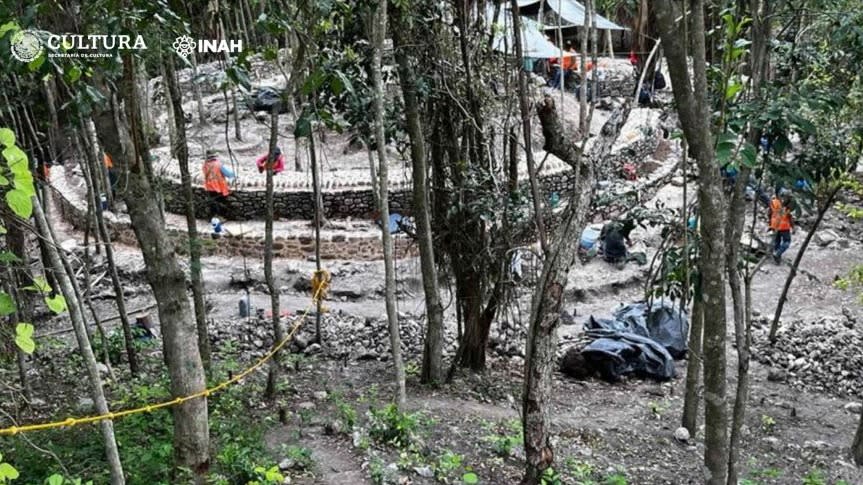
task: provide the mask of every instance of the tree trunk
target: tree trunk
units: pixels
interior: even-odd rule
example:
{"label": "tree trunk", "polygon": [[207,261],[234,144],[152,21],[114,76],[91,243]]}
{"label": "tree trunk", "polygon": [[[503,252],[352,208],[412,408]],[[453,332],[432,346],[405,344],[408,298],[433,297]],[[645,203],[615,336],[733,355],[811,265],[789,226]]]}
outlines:
{"label": "tree trunk", "polygon": [[587,94],[588,90],[587,73],[588,37],[588,31],[590,23],[592,8],[592,0],[586,0],[584,3],[584,16],[582,30],[580,61],[580,67],[579,106],[579,130],[583,137],[589,136],[589,127],[587,124]]}
{"label": "tree trunk", "polygon": [[[272,323],[274,334],[274,346],[285,339],[284,331],[280,319],[280,313],[279,290],[275,282],[272,265],[273,257],[274,183],[273,179],[274,175],[273,167],[275,160],[275,151],[278,140],[278,109],[274,107],[271,114],[270,137],[268,151],[268,157],[266,169],[266,203],[265,236],[264,268],[266,284],[270,295],[272,316]],[[277,351],[271,360],[265,393],[265,399],[274,399],[276,392],[276,387],[280,365],[280,355]]]}
{"label": "tree trunk", "polygon": [[[33,317],[33,297],[31,293],[26,291],[16,291],[33,283],[25,268],[29,266],[30,259],[27,247],[27,237],[20,224],[13,220],[14,215],[8,214],[5,226],[7,230],[6,236],[6,242],[8,250],[22,260],[18,265],[10,265],[12,268],[9,280],[10,290],[9,294],[14,296],[17,307],[16,316],[20,322],[32,323]],[[16,346],[17,362],[20,382],[25,399],[32,399],[32,390],[26,374],[28,368],[26,356],[21,349]]]}
{"label": "tree trunk", "polygon": [[[518,76],[519,104],[522,121],[522,132],[525,148],[525,154],[528,170],[538,238],[542,250],[544,254],[548,251],[547,235],[542,208],[542,197],[539,189],[535,164],[533,157],[532,146],[531,116],[528,95],[527,76],[523,68],[523,52],[521,24],[521,19],[517,0],[511,0],[511,5],[516,56],[518,63]],[[513,170],[517,179],[517,165]],[[512,164],[517,164],[517,161],[513,160]]]}
{"label": "tree trunk", "polygon": [[547,95],[538,110],[545,140],[545,150],[555,155],[581,173],[569,194],[569,203],[554,236],[549,252],[545,256],[541,276],[534,292],[526,344],[522,418],[526,458],[526,469],[523,483],[531,485],[540,483],[543,472],[552,465],[554,456],[550,441],[550,424],[548,403],[551,391],[552,373],[556,356],[556,342],[564,291],[570,269],[576,260],[578,244],[570,244],[581,234],[594,190],[594,166],[601,171],[603,163],[628,115],[631,104],[613,113],[602,130],[600,138],[594,143],[592,152],[586,161],[581,150],[572,140],[576,138],[565,132],[551,97]]}
{"label": "tree trunk", "polygon": [[[139,370],[137,352],[134,345],[134,339],[126,308],[124,289],[119,277],[113,251],[113,247],[104,217],[100,198],[96,194],[97,178],[96,171],[104,171],[104,168],[96,156],[92,156],[95,150],[87,150],[87,155],[81,163],[89,165],[89,170],[83,170],[85,178],[94,191],[94,206],[97,229],[104,243],[106,262],[113,289],[122,331],[131,374],[134,376],[138,374]],[[87,140],[82,133],[86,145]],[[111,365],[107,361],[105,365]]]}
{"label": "tree trunk", "polygon": [[728,448],[728,414],[726,406],[726,342],[727,328],[725,306],[725,271],[724,196],[713,158],[713,140],[707,84],[703,0],[695,0],[692,5],[692,51],[694,87],[690,80],[684,39],[679,35],[672,1],[658,0],[653,3],[666,55],[678,112],[686,139],[694,154],[699,167],[699,186],[698,197],[702,223],[701,227],[700,264],[703,311],[706,316],[704,323],[704,374],[705,396],[705,462],[709,472],[706,481],[707,485],[725,485],[727,480]]}
{"label": "tree trunk", "polygon": [[820,207],[815,221],[808,232],[797,253],[791,267],[778,301],[776,309],[771,325],[769,335],[769,340],[772,345],[776,342],[779,322],[790,287],[795,277],[804,254],[810,243],[812,238],[819,227],[827,211],[832,205],[839,188],[831,189],[831,191],[824,203]]}
{"label": "tree trunk", "polygon": [[401,19],[392,32],[400,81],[404,99],[406,123],[411,145],[412,176],[413,184],[413,212],[416,223],[416,231],[420,252],[420,259],[428,325],[425,338],[421,374],[421,383],[438,385],[443,379],[443,367],[442,358],[444,339],[443,306],[440,299],[430,218],[427,181],[426,149],[414,74],[411,68],[405,40],[408,27],[399,13],[394,17]]}
{"label": "tree trunk", "polygon": [[[109,109],[97,112],[95,119],[100,142],[104,148],[115,155],[115,164],[128,180],[126,200],[132,225],[144,257],[147,278],[157,304],[162,336],[165,360],[168,365],[172,395],[179,398],[205,390],[204,372],[198,347],[194,322],[186,291],[186,278],[176,258],[174,245],[166,233],[164,220],[143,162],[150,154],[141,151],[134,91],[132,56],[127,54],[123,58],[124,78],[122,83],[131,118],[134,147],[127,151],[122,148],[126,137],[126,126],[116,124],[114,113],[118,108],[112,104]],[[209,435],[206,398],[197,398],[173,407],[175,467],[184,467],[199,475],[206,473],[209,465]]]}
{"label": "tree trunk", "polygon": [[[36,201],[33,205],[33,211],[39,231],[46,242],[49,264],[56,276],[61,291],[65,298],[70,317],[89,378],[92,396],[97,413],[103,415],[110,412],[103,390],[101,378],[87,332],[82,309],[74,287],[74,283],[65,271],[47,220],[40,204]],[[126,483],[123,472],[113,428],[113,420],[106,419],[100,422],[111,479],[112,485],[118,485]]]}
{"label": "tree trunk", "polygon": [[[315,256],[316,270],[318,275],[322,271],[320,253],[320,231],[324,221],[322,198],[318,168],[317,157],[315,147],[314,132],[312,131],[309,136],[309,145],[315,202],[314,213],[315,241]],[[322,314],[322,302],[324,295],[312,294],[316,305],[315,328],[316,342],[322,344],[321,324]]]}
{"label": "tree trunk", "polygon": [[702,350],[704,316],[702,299],[697,291],[693,302],[691,322],[688,344],[688,356],[684,405],[682,420],[682,425],[690,432],[690,436],[695,437],[697,431],[698,413],[700,401],[699,396],[700,372],[703,359]]}
{"label": "tree trunk", "polygon": [[378,5],[372,21],[372,45],[373,49],[372,70],[374,101],[374,126],[379,166],[380,188],[380,213],[386,284],[386,309],[389,326],[391,348],[396,377],[397,395],[398,410],[404,410],[406,401],[405,374],[402,359],[398,317],[395,304],[395,280],[393,246],[392,237],[389,230],[388,173],[384,125],[384,94],[382,76],[382,52],[386,32],[387,10],[387,1],[380,1]]}
{"label": "tree trunk", "polygon": [[167,98],[173,108],[174,131],[177,145],[173,145],[178,162],[185,201],[185,211],[189,244],[190,266],[190,274],[194,306],[198,345],[204,367],[209,369],[211,360],[210,344],[206,316],[205,289],[202,275],[201,254],[201,241],[197,228],[195,200],[189,167],[189,156],[184,113],[182,107],[182,96],[176,78],[175,62],[172,56],[168,55],[165,59],[164,66],[166,84],[169,96]]}
{"label": "tree trunk", "polygon": [[202,98],[198,77],[196,53],[193,51],[189,57],[192,65],[192,77],[191,81],[194,98],[196,102],[199,121],[199,125],[206,125],[207,123]]}
{"label": "tree trunk", "polygon": [[853,458],[855,463],[858,467],[863,467],[863,416],[862,416],[857,430],[855,436],[851,449]]}

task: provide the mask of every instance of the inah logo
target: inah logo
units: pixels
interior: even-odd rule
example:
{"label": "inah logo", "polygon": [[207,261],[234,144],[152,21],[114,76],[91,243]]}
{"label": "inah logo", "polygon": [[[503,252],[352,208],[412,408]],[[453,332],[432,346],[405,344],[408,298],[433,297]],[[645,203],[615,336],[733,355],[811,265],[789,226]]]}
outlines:
{"label": "inah logo", "polygon": [[179,56],[186,57],[194,51],[196,46],[196,42],[189,36],[183,35],[184,36],[177,37],[173,44],[173,47]]}
{"label": "inah logo", "polygon": [[196,40],[188,36],[184,35],[176,38],[172,45],[177,54],[185,58],[193,52],[204,53],[223,53],[227,52],[232,53],[243,51],[242,40],[212,40],[202,39]]}
{"label": "inah logo", "polygon": [[10,46],[13,57],[22,62],[31,62],[40,56],[44,49],[38,37],[34,31],[30,30],[21,30],[14,34],[10,41]]}

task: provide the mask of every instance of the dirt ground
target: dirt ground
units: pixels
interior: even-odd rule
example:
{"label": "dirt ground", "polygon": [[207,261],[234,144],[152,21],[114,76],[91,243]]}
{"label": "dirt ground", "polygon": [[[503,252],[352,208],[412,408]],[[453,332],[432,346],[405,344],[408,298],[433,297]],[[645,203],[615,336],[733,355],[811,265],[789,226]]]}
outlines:
{"label": "dirt ground", "polygon": [[[334,431],[329,424],[340,418],[337,403],[347,403],[358,412],[357,426],[368,424],[367,409],[378,409],[392,397],[391,367],[387,362],[332,360],[316,356],[307,358],[284,378],[288,388],[287,423],[273,428],[265,440],[279,461],[280,444],[296,444],[310,449],[314,467],[309,471],[295,474],[293,483],[369,483],[387,467],[405,483],[436,483],[434,478],[422,477],[448,450],[463,459],[458,472],[446,479],[452,483],[463,470],[473,470],[483,483],[518,483],[524,453],[517,445],[505,456],[494,453],[494,445],[518,417],[523,367],[521,360],[491,357],[486,373],[456,375],[454,382],[435,390],[420,386],[416,374],[418,356],[409,356],[408,407],[420,414],[417,453],[380,445],[356,446],[350,430]],[[614,385],[597,380],[577,381],[555,374],[552,416],[557,469],[566,484],[620,472],[633,484],[693,484],[703,482],[703,432],[685,444],[672,437],[679,424],[684,393],[686,361],[677,362],[678,377],[667,384],[632,379]],[[740,468],[742,476],[763,484],[795,484],[817,467],[831,484],[840,479],[852,484],[863,484],[863,474],[851,465],[848,450],[859,416],[845,411],[844,405],[861,397],[802,392],[780,382],[767,381],[768,368],[753,362],[751,394]],[[863,314],[854,294],[833,288],[831,282],[859,261],[860,242],[852,240],[846,250],[812,245],[801,266],[818,280],[799,275],[792,287],[785,311],[786,318],[815,319],[849,312],[859,319]],[[567,307],[574,310],[577,324],[561,327],[560,335],[578,335],[582,322],[589,314],[606,315],[617,305],[640,299],[644,269],[617,270],[597,260],[574,269]],[[383,264],[328,260],[325,265],[338,274],[332,289],[361,296],[329,300],[330,311],[377,318],[384,315],[383,300],[378,296]],[[231,278],[245,264],[252,275],[262,273],[261,262],[231,258],[204,258],[203,268],[213,319],[232,318],[244,293],[231,285]],[[779,291],[789,268],[769,262],[754,280],[754,308],[760,315],[772,315]],[[309,305],[309,295],[290,288],[297,275],[310,273],[315,263],[304,261],[277,261],[276,268],[284,307],[297,312]],[[399,261],[400,310],[420,314],[423,309],[418,263],[414,260]],[[134,248],[118,247],[118,260],[133,289],[143,287],[141,257]],[[736,359],[729,326],[729,397],[734,394]],[[146,291],[129,291],[131,309],[152,305]],[[258,287],[251,293],[252,307],[267,307],[269,297]],[[113,302],[107,299],[96,302],[102,316],[114,315]],[[786,259],[793,258],[803,235],[797,235]],[[80,237],[61,227],[62,237]],[[266,408],[260,412],[274,416],[279,410]],[[59,319],[52,323],[59,328],[69,324]],[[528,310],[526,294],[521,304],[522,312]],[[312,397],[324,390],[329,398]],[[444,303],[451,301],[444,289]]]}

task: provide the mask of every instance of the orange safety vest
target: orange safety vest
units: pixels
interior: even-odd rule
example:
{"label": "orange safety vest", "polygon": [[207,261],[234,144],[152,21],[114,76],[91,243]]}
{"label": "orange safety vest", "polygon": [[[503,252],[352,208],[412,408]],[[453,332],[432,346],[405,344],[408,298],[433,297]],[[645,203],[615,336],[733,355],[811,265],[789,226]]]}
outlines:
{"label": "orange safety vest", "polygon": [[221,171],[221,162],[215,159],[205,161],[203,166],[204,184],[205,191],[218,193],[224,196],[229,195],[230,191],[227,181]]}
{"label": "orange safety vest", "polygon": [[105,153],[103,159],[104,164],[107,169],[113,169],[114,166],[113,161],[111,157],[108,153]]}
{"label": "orange safety vest", "polygon": [[790,231],[792,227],[791,217],[791,213],[790,209],[784,206],[782,202],[778,197],[774,197],[771,201],[770,206],[770,228],[779,231]]}

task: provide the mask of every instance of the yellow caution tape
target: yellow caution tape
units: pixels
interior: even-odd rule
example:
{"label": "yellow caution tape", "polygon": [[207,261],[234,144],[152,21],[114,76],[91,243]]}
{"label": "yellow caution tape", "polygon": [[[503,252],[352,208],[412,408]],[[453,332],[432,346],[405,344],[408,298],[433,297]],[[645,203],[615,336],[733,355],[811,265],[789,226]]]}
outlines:
{"label": "yellow caution tape", "polygon": [[[98,422],[104,420],[112,420],[136,414],[147,413],[160,409],[176,406],[191,400],[208,396],[238,382],[259,368],[267,362],[286,345],[290,342],[302,326],[313,306],[321,295],[321,290],[325,291],[330,281],[329,273],[324,270],[314,272],[312,280],[314,291],[312,301],[294,325],[288,335],[268,352],[252,365],[234,377],[215,386],[195,393],[170,400],[126,410],[105,413],[100,415],[75,418],[70,417],[65,420],[10,427],[0,429],[0,435],[14,435],[20,433],[79,425]],[[314,282],[319,273],[326,277],[315,289]]]}

